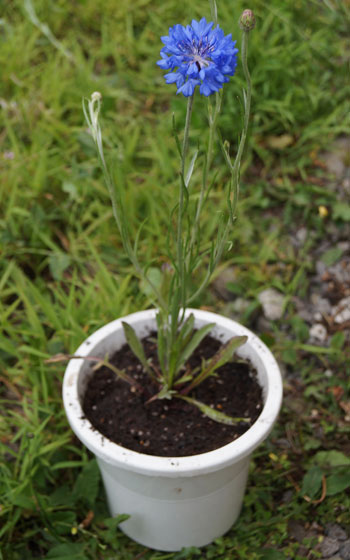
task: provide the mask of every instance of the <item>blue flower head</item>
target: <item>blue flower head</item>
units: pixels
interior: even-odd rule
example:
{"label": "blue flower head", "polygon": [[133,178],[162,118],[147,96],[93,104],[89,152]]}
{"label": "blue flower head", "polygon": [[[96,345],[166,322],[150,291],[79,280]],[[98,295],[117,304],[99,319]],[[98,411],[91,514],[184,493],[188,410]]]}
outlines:
{"label": "blue flower head", "polygon": [[187,97],[191,96],[198,85],[200,94],[208,96],[222,88],[224,83],[229,81],[229,76],[233,76],[237,65],[237,57],[238,49],[234,47],[237,41],[232,41],[231,33],[226,36],[220,27],[213,28],[213,22],[208,23],[203,17],[199,22],[195,20],[185,27],[179,24],[169,28],[169,35],[161,38],[165,46],[161,49],[160,54],[163,59],[156,63],[164,70],[171,70],[164,76],[167,83],[176,83],[177,91]]}

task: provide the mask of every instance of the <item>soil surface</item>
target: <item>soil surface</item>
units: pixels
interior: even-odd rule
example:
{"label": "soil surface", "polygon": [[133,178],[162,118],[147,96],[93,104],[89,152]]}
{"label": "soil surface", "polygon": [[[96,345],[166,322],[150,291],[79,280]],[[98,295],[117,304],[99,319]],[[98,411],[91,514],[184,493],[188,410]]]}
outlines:
{"label": "soil surface", "polygon": [[[233,426],[222,424],[205,417],[195,406],[177,398],[148,401],[160,388],[145,374],[141,365],[126,344],[110,358],[110,362],[120,369],[124,369],[143,389],[138,389],[117,377],[111,370],[104,366],[94,372],[86,391],[83,404],[84,413],[96,430],[112,441],[126,448],[149,455],[179,457],[204,453],[228,444],[244,433],[255,421],[263,408],[262,391],[256,379],[256,372],[250,364],[242,361],[230,362],[217,370],[217,375],[209,378],[193,390],[190,396],[232,417],[250,418],[250,422],[238,422]],[[193,368],[201,364],[202,358],[208,359],[217,351],[222,343],[207,335],[190,359],[188,365]],[[151,333],[143,341],[146,356],[157,365],[156,333]]]}

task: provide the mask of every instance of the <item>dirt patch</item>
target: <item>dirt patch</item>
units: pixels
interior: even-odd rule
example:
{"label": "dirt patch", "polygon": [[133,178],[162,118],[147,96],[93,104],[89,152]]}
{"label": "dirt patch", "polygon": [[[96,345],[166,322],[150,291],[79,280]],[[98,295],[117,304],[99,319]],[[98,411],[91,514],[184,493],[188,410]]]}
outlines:
{"label": "dirt patch", "polygon": [[[240,361],[228,363],[217,370],[217,375],[207,379],[192,392],[191,396],[208,405],[232,417],[250,418],[250,423],[238,422],[233,426],[222,424],[211,420],[192,405],[177,398],[157,400],[146,404],[151,397],[158,392],[159,388],[143,370],[142,366],[126,344],[110,358],[111,363],[120,369],[124,369],[142,387],[142,391],[135,391],[135,388],[119,378],[109,369],[104,367],[95,372],[88,385],[83,404],[84,413],[96,430],[112,441],[129,449],[150,455],[165,456],[188,456],[208,452],[231,442],[247,431],[257,418],[263,407],[262,392],[256,378],[256,373],[250,364]],[[220,348],[220,342],[207,335],[190,359],[188,364],[192,369],[201,364],[201,360],[210,358]],[[156,333],[151,333],[143,342],[147,357],[157,364]]]}

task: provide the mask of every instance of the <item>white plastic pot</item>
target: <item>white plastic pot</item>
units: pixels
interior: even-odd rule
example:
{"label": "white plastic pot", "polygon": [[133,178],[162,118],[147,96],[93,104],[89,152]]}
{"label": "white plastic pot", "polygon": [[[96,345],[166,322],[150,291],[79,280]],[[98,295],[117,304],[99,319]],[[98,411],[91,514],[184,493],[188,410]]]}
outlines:
{"label": "white plastic pot", "polygon": [[[269,349],[251,331],[232,320],[207,311],[188,309],[186,315],[193,313],[195,317],[195,327],[199,328],[208,323],[216,323],[211,334],[223,342],[236,335],[248,335],[248,342],[236,352],[240,357],[249,358],[257,370],[259,382],[263,389],[264,407],[259,417],[250,429],[236,440],[216,450],[193,456],[173,458],[145,455],[122,447],[101,436],[84,417],[81,404],[86,386],[92,371],[91,362],[81,359],[74,359],[69,362],[64,376],[63,395],[65,410],[70,424],[77,437],[96,455],[103,479],[111,515],[129,514],[130,518],[121,524],[121,528],[129,537],[150,548],[166,551],[176,551],[188,546],[205,546],[228,531],[239,515],[246,486],[250,456],[255,449],[269,434],[277,417],[282,402],[282,380],[279,368]],[[155,309],[135,313],[109,323],[90,336],[76,351],[77,356],[104,356],[120,348],[125,342],[121,320],[131,324],[140,338],[156,328]]]}

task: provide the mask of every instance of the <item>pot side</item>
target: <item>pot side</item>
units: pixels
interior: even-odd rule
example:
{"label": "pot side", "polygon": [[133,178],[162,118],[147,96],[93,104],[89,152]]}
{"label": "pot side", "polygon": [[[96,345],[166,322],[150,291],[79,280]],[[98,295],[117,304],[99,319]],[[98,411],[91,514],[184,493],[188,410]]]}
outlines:
{"label": "pot side", "polygon": [[[165,551],[177,551],[186,546],[204,546],[225,533],[237,519],[241,509],[248,473],[251,453],[269,434],[277,418],[282,400],[282,379],[278,365],[270,351],[255,334],[235,321],[207,311],[187,309],[186,316],[193,312],[195,319],[195,328],[199,328],[208,323],[216,323],[210,335],[224,343],[232,337],[246,335],[249,341],[236,352],[238,356],[250,360],[257,370],[258,380],[263,389],[264,406],[260,415],[251,428],[236,440],[216,450],[194,456],[182,457],[160,457],[141,454],[122,447],[107,439],[98,432],[84,416],[81,405],[85,389],[92,374],[91,362],[81,359],[73,359],[68,363],[63,382],[63,401],[68,420],[75,434],[97,458],[104,484],[110,511],[113,516],[125,513],[131,517],[119,526],[128,536],[147,547]],[[156,310],[148,310],[135,313],[109,323],[91,335],[76,351],[76,355],[104,357],[118,349],[126,342],[121,321],[127,321],[141,338],[156,328]]]}

